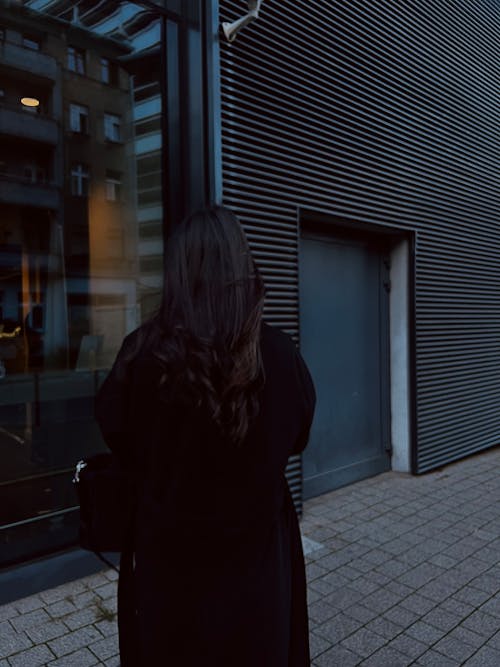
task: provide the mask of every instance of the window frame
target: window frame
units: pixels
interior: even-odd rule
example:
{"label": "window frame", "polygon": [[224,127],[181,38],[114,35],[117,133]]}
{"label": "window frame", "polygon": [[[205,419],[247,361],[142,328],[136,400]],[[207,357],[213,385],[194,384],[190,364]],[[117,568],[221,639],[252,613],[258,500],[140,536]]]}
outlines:
{"label": "window frame", "polygon": [[[105,189],[104,189],[106,201],[112,203],[119,203],[122,201],[123,187],[123,175],[120,173],[107,171],[105,178]],[[110,192],[108,186],[112,186],[112,197],[108,196]]]}
{"label": "window frame", "polygon": [[29,34],[22,34],[22,44],[23,48],[31,50],[37,52],[41,51],[41,40]]}
{"label": "window frame", "polygon": [[86,54],[85,50],[79,48],[68,44],[66,56],[66,69],[82,76],[85,76],[86,72]]}
{"label": "window frame", "polygon": [[[69,107],[69,129],[76,134],[88,135],[90,130],[90,111],[88,106],[74,102],[70,102]],[[83,118],[85,122],[81,122]]]}
{"label": "window frame", "polygon": [[[104,140],[114,143],[120,143],[123,141],[122,136],[122,116],[120,115],[108,112],[104,112],[103,120],[104,130]],[[114,130],[117,130],[115,138],[114,134]],[[112,128],[111,132],[107,131]],[[118,122],[113,122],[116,120]]]}
{"label": "window frame", "polygon": [[[71,164],[70,175],[70,187],[71,195],[75,197],[87,198],[89,194],[90,176],[90,170],[88,165],[81,162]],[[75,177],[77,180],[77,187],[74,189]]]}
{"label": "window frame", "polygon": [[[111,83],[111,61],[107,58],[101,55],[100,60],[100,81],[105,84],[110,85]],[[106,72],[106,76],[104,76],[104,72]]]}

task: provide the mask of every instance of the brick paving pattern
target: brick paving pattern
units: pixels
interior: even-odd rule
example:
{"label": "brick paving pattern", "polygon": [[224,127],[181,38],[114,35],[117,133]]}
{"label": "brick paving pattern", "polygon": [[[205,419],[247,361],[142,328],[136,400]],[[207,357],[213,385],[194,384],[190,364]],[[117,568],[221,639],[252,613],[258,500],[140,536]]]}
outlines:
{"label": "brick paving pattern", "polygon": [[[307,501],[301,526],[306,553],[312,658],[314,667],[435,667],[500,667],[500,448],[495,449],[419,477],[389,472]],[[106,571],[0,607],[0,667],[90,667],[96,665],[119,666],[116,619],[116,574]]]}

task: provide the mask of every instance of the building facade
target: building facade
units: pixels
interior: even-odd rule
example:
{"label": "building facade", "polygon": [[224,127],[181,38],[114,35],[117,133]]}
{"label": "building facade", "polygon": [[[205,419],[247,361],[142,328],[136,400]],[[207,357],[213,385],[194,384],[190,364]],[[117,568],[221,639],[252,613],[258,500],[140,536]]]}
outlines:
{"label": "building facade", "polygon": [[[429,2],[423,7],[417,2],[298,2],[287,1],[262,5],[261,18],[231,44],[221,44],[223,185],[225,201],[239,212],[247,224],[270,279],[269,309],[279,322],[296,334],[317,381],[320,396],[312,440],[303,460],[304,491],[307,496],[388,467],[419,474],[500,442],[499,345],[500,292],[498,147],[500,98],[497,85],[500,6],[497,2]],[[241,2],[221,2],[221,13],[230,21],[241,13]]]}
{"label": "building facade", "polygon": [[267,286],[265,317],[294,336],[313,373],[319,400],[309,446],[302,457],[290,460],[288,477],[296,502],[390,468],[418,474],[500,443],[500,224],[498,46],[500,35],[500,6],[495,0],[428,2],[424,11],[417,2],[264,1],[259,18],[228,44],[219,31],[220,22],[237,20],[248,8],[242,0],[104,3],[31,0],[0,5],[0,292],[2,310],[0,404],[1,488],[0,565],[8,567],[76,545],[77,507],[70,481],[74,461],[102,447],[93,419],[93,398],[124,335],[149,316],[160,301],[164,238],[170,226],[207,201],[222,201],[240,215]]}

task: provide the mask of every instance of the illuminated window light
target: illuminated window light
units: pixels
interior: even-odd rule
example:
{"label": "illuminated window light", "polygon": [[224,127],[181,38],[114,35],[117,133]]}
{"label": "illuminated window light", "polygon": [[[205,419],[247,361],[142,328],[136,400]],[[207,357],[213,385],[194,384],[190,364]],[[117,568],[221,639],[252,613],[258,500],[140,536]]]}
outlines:
{"label": "illuminated window light", "polygon": [[31,107],[37,107],[40,105],[40,101],[38,99],[30,97],[23,97],[22,99],[21,97],[21,102],[24,106]]}

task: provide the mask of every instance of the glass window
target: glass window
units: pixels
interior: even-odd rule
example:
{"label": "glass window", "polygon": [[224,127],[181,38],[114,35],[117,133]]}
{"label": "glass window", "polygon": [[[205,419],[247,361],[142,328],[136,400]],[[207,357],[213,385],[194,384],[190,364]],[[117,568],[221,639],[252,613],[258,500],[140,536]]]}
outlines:
{"label": "glass window", "polygon": [[86,74],[85,73],[85,53],[83,50],[70,46],[67,52],[67,68],[72,71],[82,75]]}
{"label": "glass window", "polygon": [[71,170],[71,194],[74,196],[86,197],[89,193],[89,171],[87,166],[79,163],[74,165]]}
{"label": "glass window", "polygon": [[101,57],[100,61],[101,73],[101,82],[112,85],[118,85],[118,69],[115,63],[107,58]]}
{"label": "glass window", "polygon": [[120,116],[112,114],[106,113],[104,115],[104,135],[106,140],[117,142],[121,141],[121,120]]}
{"label": "glass window", "polygon": [[108,170],[106,174],[105,188],[106,200],[115,202],[121,200],[122,175],[118,172]]}
{"label": "glass window", "polygon": [[143,100],[149,100],[155,95],[159,96],[161,93],[160,82],[152,82],[148,84],[138,85],[137,84],[137,88],[134,88],[134,91],[136,102]]}
{"label": "glass window", "polygon": [[151,120],[146,120],[142,122],[137,122],[135,128],[136,137],[137,136],[161,131],[161,119],[156,117]]}
{"label": "glass window", "polygon": [[40,41],[30,36],[24,35],[23,36],[23,42],[22,42],[24,47],[32,50],[39,51],[40,49]]}
{"label": "glass window", "polygon": [[101,57],[101,81],[105,83],[110,83],[110,63],[108,59],[103,57]]}
{"label": "glass window", "polygon": [[[71,13],[62,11],[60,2],[30,2],[30,12],[22,8],[27,3],[10,3],[7,9],[0,7],[0,24],[17,35],[46,34],[36,58],[18,59],[19,45],[4,42],[0,49],[0,87],[19,110],[23,95],[39,99],[44,115],[3,118],[0,145],[0,439],[2,455],[0,469],[0,567],[76,544],[78,515],[72,475],[76,461],[105,449],[94,416],[95,393],[107,374],[124,337],[156,310],[161,296],[163,256],[162,164],[161,103],[159,96],[159,17],[137,3],[127,4],[130,17],[129,40],[118,40],[122,2],[109,0],[80,14],[83,30],[70,25]],[[110,85],[100,84],[103,53],[109,61]],[[147,134],[137,135],[134,126],[147,120]]]}
{"label": "glass window", "polygon": [[89,115],[89,111],[88,107],[72,103],[70,105],[70,129],[74,132],[85,134],[87,134],[89,130],[88,121]]}

